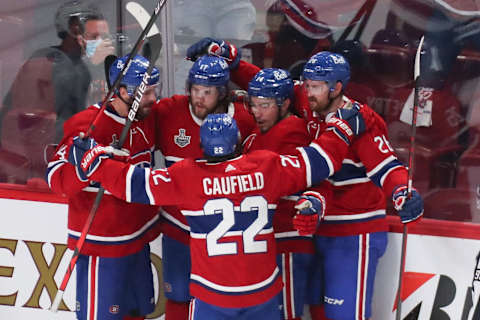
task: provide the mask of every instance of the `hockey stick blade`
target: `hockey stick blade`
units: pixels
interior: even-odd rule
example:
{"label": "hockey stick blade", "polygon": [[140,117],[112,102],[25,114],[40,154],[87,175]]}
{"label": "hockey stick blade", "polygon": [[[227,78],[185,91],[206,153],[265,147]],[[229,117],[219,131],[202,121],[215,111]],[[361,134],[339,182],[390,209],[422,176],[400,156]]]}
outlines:
{"label": "hockey stick blade", "polygon": [[[104,194],[105,190],[101,187],[100,187],[91,209],[84,225],[80,236],[76,243],[74,251],[60,286],[49,310],[56,313],[63,300],[63,295],[75,266],[84,243]],[[120,84],[121,80],[128,70],[130,66],[132,59],[139,51],[146,37],[153,25],[161,10],[165,4],[167,0],[159,0],[149,21],[143,30],[129,56],[122,71],[117,77],[104,100],[101,108],[98,112],[96,117],[88,129],[86,136],[90,136],[94,129],[103,111],[106,107],[106,102],[112,98],[113,94]],[[161,49],[161,37],[160,42],[154,49],[153,41],[150,41],[151,45],[152,55],[156,54],[156,58],[158,58],[160,47]],[[147,70],[148,76],[153,68],[154,61],[152,61]],[[122,135],[126,135],[129,129],[123,127]],[[123,140],[119,146],[120,148],[123,144]],[[158,38],[156,42],[158,43]]]}
{"label": "hockey stick blade", "polygon": [[111,90],[110,77],[110,68],[115,60],[117,59],[117,56],[115,55],[108,55],[105,59],[104,61],[105,77],[107,85],[109,90]]}

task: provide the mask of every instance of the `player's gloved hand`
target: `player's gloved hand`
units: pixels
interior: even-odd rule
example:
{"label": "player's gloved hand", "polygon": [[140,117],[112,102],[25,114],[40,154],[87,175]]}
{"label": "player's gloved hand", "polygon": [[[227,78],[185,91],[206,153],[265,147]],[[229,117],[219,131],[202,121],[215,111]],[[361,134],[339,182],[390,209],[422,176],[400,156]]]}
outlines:
{"label": "player's gloved hand", "polygon": [[305,191],[299,198],[296,203],[295,208],[298,210],[296,214],[293,219],[293,224],[294,228],[298,231],[300,235],[311,235],[315,233],[317,229],[319,224],[325,213],[325,199],[320,193],[312,191]]}
{"label": "player's gloved hand", "polygon": [[226,41],[216,39],[208,37],[206,37],[191,45],[187,50],[186,57],[190,60],[195,61],[201,56],[206,54],[213,55],[221,57],[225,59],[229,65],[229,69],[235,69],[238,65],[240,61],[241,57],[241,53],[236,47],[236,46]]}
{"label": "player's gloved hand", "polygon": [[69,150],[68,161],[77,168],[77,174],[82,181],[87,181],[88,179],[100,165],[102,160],[116,156],[125,157],[129,155],[128,151],[124,149],[119,150],[109,146],[105,147],[97,144],[93,138],[81,138],[79,135],[73,138],[72,144]]}
{"label": "player's gloved hand", "polygon": [[398,212],[402,223],[408,223],[416,220],[420,218],[423,214],[424,210],[423,199],[415,188],[412,188],[411,198],[408,198],[407,186],[403,186],[399,186],[394,189],[392,198],[394,207]]}
{"label": "player's gloved hand", "polygon": [[328,115],[326,119],[327,125],[327,130],[332,130],[348,145],[350,145],[354,138],[364,132],[366,127],[362,114],[359,112],[360,108],[355,104],[350,108],[342,108],[338,109],[334,115],[332,114]]}

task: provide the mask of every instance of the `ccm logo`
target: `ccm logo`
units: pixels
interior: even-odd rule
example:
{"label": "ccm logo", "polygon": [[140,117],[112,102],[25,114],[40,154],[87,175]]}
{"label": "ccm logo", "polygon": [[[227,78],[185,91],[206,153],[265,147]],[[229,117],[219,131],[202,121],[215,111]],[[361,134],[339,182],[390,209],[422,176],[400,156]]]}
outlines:
{"label": "ccm logo", "polygon": [[325,296],[324,297],[324,302],[332,305],[342,305],[344,301],[343,299],[339,300],[339,299],[332,298]]}

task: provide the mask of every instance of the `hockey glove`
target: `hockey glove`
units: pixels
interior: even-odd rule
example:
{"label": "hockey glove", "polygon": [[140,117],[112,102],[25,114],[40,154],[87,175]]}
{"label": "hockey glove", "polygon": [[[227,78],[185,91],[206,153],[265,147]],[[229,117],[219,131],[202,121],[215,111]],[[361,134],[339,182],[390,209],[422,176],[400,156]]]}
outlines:
{"label": "hockey glove", "polygon": [[311,235],[315,233],[317,229],[319,224],[325,213],[325,199],[320,193],[312,191],[305,191],[299,198],[296,203],[295,208],[298,210],[296,214],[293,219],[293,224],[294,228],[298,231],[300,235]]}
{"label": "hockey glove", "polygon": [[206,37],[191,45],[187,50],[186,57],[190,60],[195,61],[201,56],[207,54],[216,56],[221,57],[225,59],[229,65],[229,69],[235,69],[238,65],[241,58],[241,52],[232,44],[226,41],[216,39],[212,38]]}
{"label": "hockey glove", "polygon": [[394,207],[398,212],[402,223],[408,223],[414,221],[418,219],[422,216],[424,211],[423,200],[418,191],[414,188],[412,188],[411,196],[412,197],[408,198],[407,186],[399,186],[394,189],[392,198]]}
{"label": "hockey glove", "polygon": [[341,108],[336,111],[335,115],[329,115],[326,120],[327,124],[327,130],[332,130],[348,145],[350,145],[354,138],[364,132],[366,127],[362,114],[359,111],[359,107],[353,104],[353,107],[348,109],[346,108]]}
{"label": "hockey glove", "polygon": [[68,161],[76,167],[78,177],[83,181],[87,181],[88,179],[100,165],[102,160],[107,158],[111,158],[115,155],[122,157],[125,157],[129,155],[128,151],[124,149],[120,150],[116,149],[111,146],[105,147],[97,144],[93,138],[82,138],[77,136],[73,139],[73,143],[69,151]]}

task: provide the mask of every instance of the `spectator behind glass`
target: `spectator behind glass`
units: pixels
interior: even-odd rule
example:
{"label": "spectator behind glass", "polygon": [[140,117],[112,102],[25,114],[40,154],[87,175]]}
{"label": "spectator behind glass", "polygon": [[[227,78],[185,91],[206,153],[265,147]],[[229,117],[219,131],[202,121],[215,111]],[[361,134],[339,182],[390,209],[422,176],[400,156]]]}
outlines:
{"label": "spectator behind glass", "polygon": [[[104,40],[109,31],[107,22],[95,5],[76,0],[63,3],[57,10],[54,21],[57,35],[62,41],[59,45],[36,50],[21,67],[3,101],[3,106],[0,110],[0,139],[2,148],[1,152],[22,160],[23,168],[16,170],[15,165],[9,169],[0,156],[0,180],[24,184],[30,177],[43,177],[45,170],[44,149],[48,145],[59,141],[63,134],[63,123],[74,114],[84,109],[89,92],[98,98],[105,93],[104,86],[98,86],[91,80],[104,79],[102,62],[106,55],[113,53],[113,47],[110,40]],[[4,175],[2,171],[9,172]],[[101,89],[99,94],[97,88]]]}

